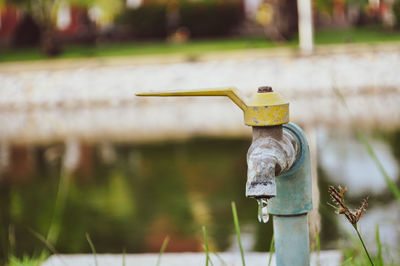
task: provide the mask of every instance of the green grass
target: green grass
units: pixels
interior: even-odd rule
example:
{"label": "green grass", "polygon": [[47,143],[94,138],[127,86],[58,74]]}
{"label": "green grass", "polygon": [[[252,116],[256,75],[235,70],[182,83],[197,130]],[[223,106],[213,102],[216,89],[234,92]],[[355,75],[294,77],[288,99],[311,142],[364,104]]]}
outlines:
{"label": "green grass", "polygon": [[380,240],[378,224],[376,227],[376,241],[377,251],[372,257],[372,264],[368,257],[363,255],[363,247],[360,241],[353,235],[348,232],[345,234],[346,238],[341,241],[339,245],[343,253],[344,259],[341,266],[363,266],[367,265],[386,266],[391,266],[398,265],[398,263],[388,258],[384,262],[384,256],[382,250],[383,246]]}
{"label": "green grass", "polygon": [[160,266],[162,254],[163,254],[168,244],[169,240],[169,236],[166,236],[163,241],[162,245],[160,249],[157,261],[156,266]]}
{"label": "green grass", "polygon": [[242,262],[242,264],[243,266],[247,265],[245,263],[244,253],[242,245],[241,238],[240,230],[239,221],[236,208],[235,202],[231,202],[233,218],[234,222],[235,229],[238,240],[238,242],[240,250]]}
{"label": "green grass", "polygon": [[400,31],[391,31],[383,29],[381,26],[377,25],[363,27],[343,29],[321,29],[316,31],[315,38],[315,43],[320,45],[327,44],[332,44],[355,43],[366,43],[389,42],[396,42],[400,41]]}
{"label": "green grass", "polygon": [[16,256],[11,256],[10,259],[9,266],[39,266],[46,260],[47,256],[47,254],[45,254],[41,253],[43,254],[37,257],[33,257],[28,255],[24,255],[22,258],[14,257]]}
{"label": "green grass", "polygon": [[[160,55],[161,54],[183,54],[189,57],[195,57],[207,52],[250,49],[261,48],[276,47],[279,45],[265,39],[266,38],[236,38],[205,40],[197,40],[182,44],[177,44],[158,41],[148,42],[122,43],[106,44],[102,44],[94,46],[70,45],[63,46],[63,53],[55,58],[96,58],[116,56]],[[37,48],[28,48],[26,49],[6,49],[0,53],[0,62],[35,60],[49,59]]]}
{"label": "green grass", "polygon": [[269,253],[268,266],[271,266],[272,261],[272,257],[275,249],[274,240],[274,234],[271,239],[269,251]]}
{"label": "green grass", "polygon": [[98,266],[98,264],[96,252],[94,245],[88,233],[86,233],[86,238],[88,242],[91,249],[92,253],[94,256],[95,266]]}
{"label": "green grass", "polygon": [[379,266],[383,266],[384,264],[382,253],[382,244],[380,240],[380,236],[379,225],[376,225],[376,241],[378,249],[377,260],[377,265]]}
{"label": "green grass", "polygon": [[[189,59],[194,58],[208,52],[240,50],[279,47],[293,47],[298,44],[297,37],[290,41],[285,43],[274,43],[262,37],[256,37],[252,38],[233,38],[202,40],[193,40],[183,44],[174,44],[161,41],[106,44],[100,44],[95,46],[73,45],[64,45],[62,54],[55,58],[91,58],[116,57],[146,55],[175,54],[185,55]],[[339,29],[320,29],[315,32],[315,43],[318,45],[335,44],[356,43],[395,42],[400,41],[400,32],[384,30],[378,25],[359,28]],[[25,49],[3,49],[0,53],[0,62],[22,61],[43,60],[51,60],[41,53],[38,48],[27,48]]]}
{"label": "green grass", "polygon": [[210,257],[209,246],[208,242],[208,238],[206,230],[206,227],[204,226],[202,226],[202,228],[204,240],[205,245],[206,259],[205,265],[208,266],[209,266],[209,261],[212,264]]}

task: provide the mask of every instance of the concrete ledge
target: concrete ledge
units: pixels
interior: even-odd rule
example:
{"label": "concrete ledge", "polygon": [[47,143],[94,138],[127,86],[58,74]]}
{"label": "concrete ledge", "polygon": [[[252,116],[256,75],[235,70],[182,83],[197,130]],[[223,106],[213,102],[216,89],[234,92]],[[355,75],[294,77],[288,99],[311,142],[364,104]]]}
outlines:
{"label": "concrete ledge", "polygon": [[[205,253],[166,253],[162,255],[160,266],[201,266],[205,265]],[[41,265],[44,266],[73,266],[95,266],[95,259],[94,255],[82,254],[77,254],[75,255],[53,255]],[[342,255],[340,251],[334,250],[330,251],[320,251],[319,260],[317,254],[313,253],[311,257],[311,265],[315,265],[334,266],[341,265]],[[125,266],[137,266],[156,265],[158,257],[158,254],[130,254],[125,256]],[[221,265],[232,266],[238,266],[242,265],[240,253],[219,253],[219,258],[215,255],[211,253],[211,260],[215,266]],[[123,266],[123,255],[119,254],[102,254],[97,256],[98,266]],[[250,266],[255,265],[268,265],[269,254],[267,253],[255,252],[245,253],[246,265]],[[272,260],[272,265],[276,265],[274,254]]]}

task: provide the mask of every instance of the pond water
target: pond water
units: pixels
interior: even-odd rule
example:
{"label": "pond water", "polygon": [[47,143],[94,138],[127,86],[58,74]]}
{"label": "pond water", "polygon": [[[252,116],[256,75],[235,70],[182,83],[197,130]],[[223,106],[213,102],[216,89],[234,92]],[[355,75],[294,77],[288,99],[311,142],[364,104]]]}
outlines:
{"label": "pond water", "polygon": [[[1,218],[3,257],[8,251],[19,255],[38,252],[46,247],[32,231],[46,237],[50,228],[56,250],[61,253],[91,253],[85,234],[89,234],[98,252],[117,253],[158,252],[166,235],[171,237],[166,252],[193,251],[203,251],[202,225],[206,225],[211,248],[218,251],[233,250],[237,249],[231,210],[231,200],[236,202],[242,233],[243,242],[246,250],[265,251],[269,249],[269,242],[272,236],[272,222],[259,223],[257,218],[258,208],[256,200],[245,198],[245,186],[247,169],[246,155],[251,139],[234,138],[230,139],[205,139],[198,138],[185,141],[144,144],[92,143],[79,144],[77,169],[69,173],[62,166],[65,147],[61,144],[42,146],[16,146],[10,147],[8,168],[2,173],[0,190]],[[400,218],[389,214],[398,207],[371,158],[352,132],[333,134],[327,131],[318,130],[319,185],[321,197],[320,210],[322,217],[321,243],[323,248],[338,248],[337,240],[343,236],[344,220],[340,219],[328,205],[327,186],[341,184],[349,187],[348,198],[349,205],[357,208],[363,196],[370,195],[368,223],[362,228],[369,234],[369,227],[375,228],[375,223],[382,222],[382,232],[390,245],[399,245],[399,229],[397,224],[384,223],[377,217]],[[400,139],[400,130],[389,132],[370,133],[369,138],[378,156],[394,181],[399,185]]]}

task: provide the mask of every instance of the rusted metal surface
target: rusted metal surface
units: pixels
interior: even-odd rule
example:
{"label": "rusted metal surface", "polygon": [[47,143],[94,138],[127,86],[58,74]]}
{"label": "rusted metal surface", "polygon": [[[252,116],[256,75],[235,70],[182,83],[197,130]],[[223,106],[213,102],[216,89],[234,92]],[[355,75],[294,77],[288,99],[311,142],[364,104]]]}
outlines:
{"label": "rusted metal surface", "polygon": [[283,130],[282,126],[271,126],[267,127],[253,127],[253,140],[247,154],[248,174],[246,185],[246,197],[263,198],[268,198],[276,196],[276,188],[275,177],[288,170],[295,161],[298,147],[296,141],[291,134]]}
{"label": "rusted metal surface", "polygon": [[273,91],[272,87],[268,86],[262,86],[258,88],[258,93],[262,93],[273,92]]}

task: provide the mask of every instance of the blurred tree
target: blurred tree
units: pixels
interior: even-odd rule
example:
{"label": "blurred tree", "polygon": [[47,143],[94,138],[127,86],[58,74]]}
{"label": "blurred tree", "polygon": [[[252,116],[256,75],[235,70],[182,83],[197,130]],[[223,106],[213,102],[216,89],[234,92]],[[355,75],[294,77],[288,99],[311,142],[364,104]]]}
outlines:
{"label": "blurred tree", "polygon": [[44,53],[50,56],[58,55],[61,51],[61,44],[57,38],[56,29],[57,18],[60,7],[67,5],[76,6],[83,8],[86,15],[90,7],[96,7],[100,9],[102,20],[109,23],[123,7],[123,0],[116,1],[108,0],[0,0],[0,6],[3,4],[11,4],[16,6],[24,12],[24,18],[20,24],[26,23],[25,20],[31,21],[30,25],[35,24],[39,26],[38,38],[40,38],[40,45]]}
{"label": "blurred tree", "polygon": [[297,1],[283,0],[263,0],[259,6],[258,11],[256,17],[257,22],[264,27],[264,32],[271,40],[276,41],[285,41],[290,39],[297,31],[298,24]]}
{"label": "blurred tree", "polygon": [[60,44],[57,40],[55,32],[55,24],[57,16],[57,10],[62,1],[56,0],[4,0],[6,3],[13,4],[19,7],[24,13],[24,19],[22,19],[19,26],[23,26],[28,17],[32,18],[39,26],[40,30],[41,31],[37,33],[40,34],[40,44],[42,49],[47,55],[51,56],[55,56],[61,52],[61,48]]}
{"label": "blurred tree", "polygon": [[12,40],[11,44],[15,47],[24,47],[35,46],[39,45],[40,41],[40,28],[38,24],[37,24],[30,14],[25,14],[22,18],[18,23],[12,35]]}

